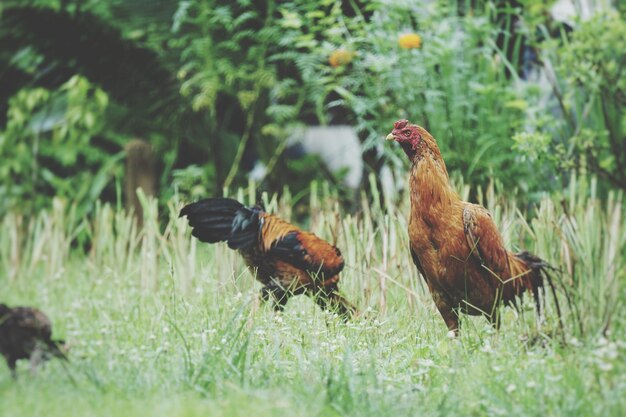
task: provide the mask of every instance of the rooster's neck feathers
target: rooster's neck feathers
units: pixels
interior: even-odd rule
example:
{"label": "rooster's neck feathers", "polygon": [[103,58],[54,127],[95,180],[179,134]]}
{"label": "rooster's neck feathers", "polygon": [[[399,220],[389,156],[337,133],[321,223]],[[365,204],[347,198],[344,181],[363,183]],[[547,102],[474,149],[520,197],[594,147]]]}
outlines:
{"label": "rooster's neck feathers", "polygon": [[435,144],[436,153],[429,148],[426,152],[422,153],[420,158],[416,158],[413,163],[410,177],[411,197],[411,203],[413,210],[417,210],[422,213],[434,211],[434,215],[441,210],[446,208],[454,202],[460,201],[460,198],[449,183],[447,169],[439,151]]}
{"label": "rooster's neck feathers", "polygon": [[[428,131],[420,126],[415,125],[415,128],[418,133],[419,140],[418,140],[413,143],[401,142],[401,144],[405,152],[413,163],[416,163],[422,160],[430,158],[434,160],[438,164],[442,166],[444,171],[446,170],[442,155],[436,141]],[[408,144],[408,148],[404,146]]]}

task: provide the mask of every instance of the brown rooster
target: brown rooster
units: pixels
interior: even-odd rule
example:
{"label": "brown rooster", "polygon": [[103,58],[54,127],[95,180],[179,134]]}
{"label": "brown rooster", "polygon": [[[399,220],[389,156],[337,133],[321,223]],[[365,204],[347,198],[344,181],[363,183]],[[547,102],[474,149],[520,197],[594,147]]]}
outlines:
{"label": "brown rooster", "polygon": [[51,340],[51,323],[47,316],[38,309],[27,307],[16,307],[10,308],[4,304],[0,304],[0,353],[4,356],[11,371],[13,378],[17,378],[16,363],[18,359],[30,359],[31,370],[34,374],[37,367],[43,360],[47,360],[51,355],[66,360],[64,340]]}
{"label": "brown rooster", "polygon": [[295,226],[273,215],[269,214],[259,207],[245,207],[236,200],[225,198],[208,198],[186,206],[180,211],[180,216],[186,216],[192,229],[192,235],[204,242],[213,243],[225,240],[230,248],[238,250],[247,265],[264,286],[261,292],[261,298],[266,301],[273,297],[275,310],[282,310],[290,296],[304,293],[313,296],[318,304],[323,308],[335,311],[346,318],[354,314],[356,310],[351,304],[338,294],[339,274],[345,265],[339,249],[309,232],[302,231]]}
{"label": "brown rooster", "polygon": [[436,305],[448,328],[456,333],[459,326],[458,311],[473,315],[483,315],[497,326],[499,322],[498,307],[502,303],[515,305],[515,298],[529,290],[532,294],[540,314],[539,294],[548,266],[543,260],[526,252],[512,253],[506,250],[503,241],[489,212],[481,206],[462,201],[449,183],[447,170],[436,141],[426,130],[405,120],[398,120],[386,139],[398,142],[411,161],[410,188],[411,209],[409,227],[410,248],[413,261],[424,278]]}

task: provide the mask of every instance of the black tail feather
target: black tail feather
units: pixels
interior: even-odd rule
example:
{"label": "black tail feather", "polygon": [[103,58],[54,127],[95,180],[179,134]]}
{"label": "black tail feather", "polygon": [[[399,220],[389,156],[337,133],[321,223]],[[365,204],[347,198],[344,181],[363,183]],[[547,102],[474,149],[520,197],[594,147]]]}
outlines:
{"label": "black tail feather", "polygon": [[534,273],[529,276],[531,276],[533,292],[544,286],[544,281],[545,275],[547,270],[552,268],[547,262],[540,258],[526,251],[525,251],[514,254],[516,257],[521,260],[531,268]]}
{"label": "black tail feather", "polygon": [[239,209],[245,207],[236,200],[228,198],[208,198],[186,205],[181,211],[179,217],[186,216],[191,217],[204,214],[211,213],[217,214],[221,212],[225,214],[231,213],[234,214]]}
{"label": "black tail feather", "polygon": [[233,220],[237,211],[244,206],[236,200],[225,198],[211,198],[201,200],[183,207],[179,217],[186,216],[190,225],[193,229],[192,234],[202,242],[213,243],[226,240],[230,237]]}
{"label": "black tail feather", "polygon": [[[532,278],[532,291],[535,299],[539,314],[541,314],[541,307],[539,297],[539,288],[544,289],[546,280],[552,294],[558,318],[559,326],[564,337],[564,327],[561,309],[554,282],[552,275],[553,272],[559,272],[559,270],[540,258],[525,251],[516,254],[517,257],[527,263],[533,271]],[[567,292],[565,292],[566,296],[569,299]]]}
{"label": "black tail feather", "polygon": [[541,315],[542,311],[541,307],[540,290],[544,291],[544,281],[547,276],[547,270],[551,266],[542,259],[526,251],[523,251],[515,254],[515,256],[531,268],[531,272],[528,276],[532,293],[537,309],[538,315]]}
{"label": "black tail feather", "polygon": [[187,205],[181,210],[180,217],[187,216],[190,225],[193,229],[192,235],[203,242],[213,243],[227,240],[229,248],[236,249],[244,248],[255,242],[259,231],[259,209],[253,209],[247,208],[234,199],[224,198],[209,198]]}

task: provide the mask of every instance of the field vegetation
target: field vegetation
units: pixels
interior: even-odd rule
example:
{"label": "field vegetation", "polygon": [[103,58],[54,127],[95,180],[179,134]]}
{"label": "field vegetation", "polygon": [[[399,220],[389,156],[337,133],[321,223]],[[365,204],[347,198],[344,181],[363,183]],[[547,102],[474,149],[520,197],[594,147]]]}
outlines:
{"label": "field vegetation", "polygon": [[[614,193],[605,202],[595,198],[595,181],[579,178],[557,198],[544,198],[532,214],[518,211],[516,202],[499,197],[498,187],[489,187],[478,196],[492,210],[510,248],[531,250],[563,269],[555,283],[563,317],[561,329],[552,294],[547,291],[545,319],[538,324],[530,300],[518,310],[505,308],[501,330],[496,331],[482,318],[464,318],[460,338],[451,338],[407,252],[407,201],[372,205],[364,195],[358,213],[345,213],[328,187],[315,186],[307,205],[311,214],[309,228],[342,248],[346,261],[340,289],[363,310],[362,316],[348,323],[319,309],[308,297],[294,297],[282,314],[258,302],[259,287],[236,253],[221,245],[203,245],[191,237],[185,220],[176,217],[182,202],[172,200],[164,214],[168,220],[160,227],[156,201],[144,198],[145,228],[138,230],[131,215],[108,204],[98,205],[92,218],[76,223],[74,206],[60,199],[33,219],[14,214],[3,218],[0,248],[3,297],[11,304],[35,304],[53,318],[55,334],[71,343],[71,363],[51,362],[35,377],[30,377],[25,363],[15,384],[7,372],[0,373],[0,399],[3,416],[36,415],[56,416],[115,415],[333,416],[460,415],[620,415],[626,405],[626,328],[622,301],[626,293],[626,223],[620,194]],[[292,212],[289,193],[281,197],[264,195],[267,208],[290,219]],[[76,233],[88,233],[91,244],[84,254],[72,247]],[[256,193],[252,187],[234,194],[242,201],[254,201]],[[467,196],[470,188],[459,183],[458,189]]]}
{"label": "field vegetation", "polygon": [[[263,2],[246,0],[3,0],[0,11],[0,303],[40,307],[53,321],[54,336],[68,340],[71,362],[51,361],[33,377],[22,362],[17,383],[0,363],[0,417],[55,416],[441,416],[622,416],[626,407],[626,152],[626,2],[614,0],[594,2],[592,13],[559,20],[552,12],[553,1],[525,0],[370,0],[268,0]],[[505,308],[499,332],[481,318],[463,318],[460,337],[450,338],[408,250],[408,164],[399,146],[386,146],[383,138],[402,117],[424,126],[437,139],[455,187],[464,199],[483,204],[491,211],[509,249],[532,251],[553,265],[554,288],[546,288],[543,319],[537,321],[532,301],[524,300],[519,309]],[[294,297],[281,314],[258,302],[259,285],[236,253],[221,245],[205,245],[192,238],[186,220],[177,218],[180,208],[193,200],[225,194],[252,206],[260,198],[270,210],[338,245],[347,261],[339,286],[363,314],[348,322],[320,310],[308,297]],[[364,160],[363,180],[358,189],[345,189],[341,172],[331,172],[317,155],[293,156],[287,141],[298,128],[350,124],[360,141],[361,150],[344,157]],[[143,223],[138,222],[124,193],[128,145],[138,139],[153,152],[154,196],[140,195]],[[264,178],[255,184],[249,174],[257,162],[266,166]],[[384,189],[381,173],[390,171],[393,185]]]}

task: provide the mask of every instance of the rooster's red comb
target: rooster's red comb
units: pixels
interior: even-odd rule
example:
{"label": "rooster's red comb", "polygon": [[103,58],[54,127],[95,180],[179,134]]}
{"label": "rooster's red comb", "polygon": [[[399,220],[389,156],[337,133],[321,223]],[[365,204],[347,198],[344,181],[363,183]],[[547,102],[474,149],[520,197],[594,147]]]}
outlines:
{"label": "rooster's red comb", "polygon": [[394,123],[394,129],[403,129],[408,124],[408,120],[404,119],[400,119],[402,120],[399,120]]}

